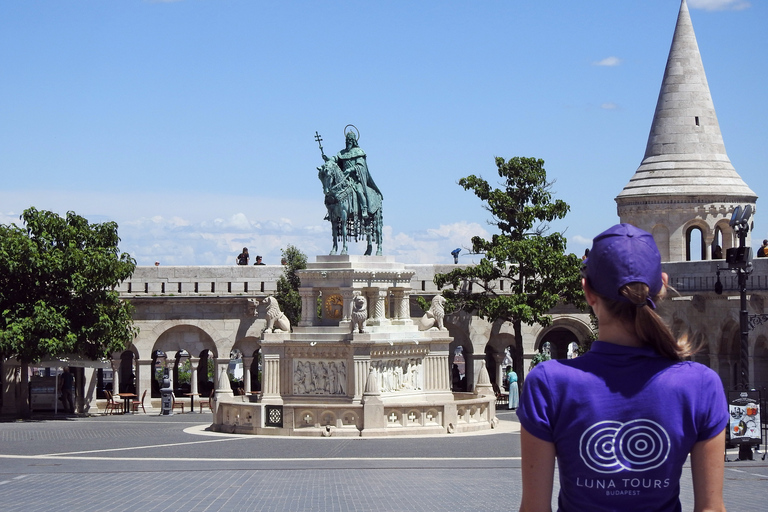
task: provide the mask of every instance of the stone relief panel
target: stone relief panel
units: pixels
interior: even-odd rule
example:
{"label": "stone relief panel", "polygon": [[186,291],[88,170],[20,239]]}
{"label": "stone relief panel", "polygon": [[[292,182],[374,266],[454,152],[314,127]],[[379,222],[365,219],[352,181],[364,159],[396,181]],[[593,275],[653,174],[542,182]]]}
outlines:
{"label": "stone relief panel", "polygon": [[347,395],[347,367],[345,361],[305,360],[294,359],[293,395]]}
{"label": "stone relief panel", "polygon": [[423,376],[423,367],[422,358],[412,358],[392,359],[371,361],[371,367],[376,369],[379,378],[380,391],[383,393],[422,390],[424,389]]}

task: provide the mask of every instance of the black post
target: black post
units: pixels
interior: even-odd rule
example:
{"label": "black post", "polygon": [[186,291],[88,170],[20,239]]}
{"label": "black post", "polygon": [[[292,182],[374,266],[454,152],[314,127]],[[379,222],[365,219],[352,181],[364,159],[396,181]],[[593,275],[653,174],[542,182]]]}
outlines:
{"label": "black post", "polygon": [[[740,350],[738,368],[740,377],[735,385],[736,390],[749,391],[749,375],[749,316],[747,308],[747,277],[752,272],[751,249],[746,246],[746,239],[750,228],[749,220],[754,208],[750,205],[746,205],[743,210],[740,206],[736,206],[733,213],[729,224],[739,236],[739,247],[730,248],[725,252],[729,270],[737,274],[740,297]],[[739,443],[739,460],[753,460],[752,445],[747,443]],[[718,265],[717,270],[718,277],[715,287],[715,293],[722,294],[722,285],[719,279],[720,270]]]}

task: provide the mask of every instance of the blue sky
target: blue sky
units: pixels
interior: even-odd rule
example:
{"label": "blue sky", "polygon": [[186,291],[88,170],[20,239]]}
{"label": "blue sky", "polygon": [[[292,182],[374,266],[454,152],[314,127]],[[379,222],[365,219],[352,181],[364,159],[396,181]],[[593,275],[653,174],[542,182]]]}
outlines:
{"label": "blue sky", "polygon": [[[279,263],[280,249],[292,243],[311,257],[330,252],[331,238],[316,168],[322,162],[314,135],[319,130],[326,155],[342,150],[344,125],[357,125],[373,177],[384,195],[385,252],[406,263],[449,263],[454,247],[470,247],[470,237],[494,232],[481,202],[456,184],[461,177],[476,173],[496,183],[494,156],[543,158],[556,196],[571,204],[571,214],[553,228],[566,231],[568,250],[581,255],[593,236],[618,220],[614,199],[641,163],[680,4],[679,0],[629,0],[388,1],[384,2],[215,0],[146,1],[138,0],[13,1],[0,1],[0,223],[15,222],[27,206],[64,213],[70,209],[94,222],[117,221],[123,249],[144,265],[231,265],[244,245],[270,263]],[[767,145],[768,5],[758,0],[687,0],[729,157],[742,178],[761,197],[768,194]],[[752,242],[768,237],[759,199]],[[351,254],[363,254],[363,242],[351,247]],[[462,255],[460,262],[476,261],[478,256]]]}

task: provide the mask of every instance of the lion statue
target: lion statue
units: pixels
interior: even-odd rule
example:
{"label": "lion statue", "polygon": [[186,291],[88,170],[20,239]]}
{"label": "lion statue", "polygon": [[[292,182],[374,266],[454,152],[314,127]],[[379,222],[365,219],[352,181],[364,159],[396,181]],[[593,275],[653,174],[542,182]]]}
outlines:
{"label": "lion statue", "polygon": [[445,298],[441,295],[436,295],[432,300],[430,309],[423,316],[420,322],[422,330],[436,329],[439,330],[445,330],[444,325],[444,318],[445,314],[444,310]]}
{"label": "lion statue", "polygon": [[359,333],[365,333],[364,327],[368,317],[367,308],[367,299],[358,292],[357,291],[352,301],[351,324],[351,332],[354,332],[357,326]]}
{"label": "lion statue", "polygon": [[269,296],[261,302],[266,305],[267,311],[267,324],[265,331],[275,332],[277,330],[284,332],[290,332],[291,328],[290,321],[287,317],[281,310],[277,300],[274,296]]}

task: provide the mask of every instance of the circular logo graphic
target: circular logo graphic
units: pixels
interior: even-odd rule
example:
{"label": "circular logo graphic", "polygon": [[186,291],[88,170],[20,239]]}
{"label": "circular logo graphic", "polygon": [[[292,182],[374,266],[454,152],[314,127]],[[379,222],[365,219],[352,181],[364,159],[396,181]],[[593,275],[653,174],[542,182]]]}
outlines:
{"label": "circular logo graphic", "polygon": [[595,424],[583,433],[580,440],[580,455],[585,464],[592,469],[601,473],[615,473],[623,470],[632,471],[646,471],[660,466],[668,457],[670,450],[670,440],[668,434],[662,426],[651,420],[640,419],[624,423],[616,421],[604,421]]}

